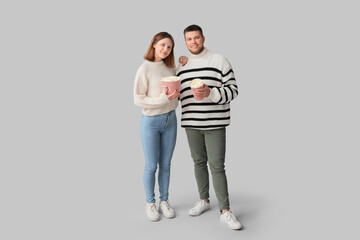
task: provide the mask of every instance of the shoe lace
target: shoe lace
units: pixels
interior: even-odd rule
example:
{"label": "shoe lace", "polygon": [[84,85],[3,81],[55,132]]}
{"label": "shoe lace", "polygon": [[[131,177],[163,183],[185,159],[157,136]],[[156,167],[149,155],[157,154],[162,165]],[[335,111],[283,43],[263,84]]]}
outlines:
{"label": "shoe lace", "polygon": [[237,220],[235,216],[230,212],[229,211],[226,215],[226,219],[230,222],[237,222]]}
{"label": "shoe lace", "polygon": [[154,205],[153,203],[150,207],[150,211],[152,212],[157,211],[155,203]]}
{"label": "shoe lace", "polygon": [[168,201],[164,201],[163,204],[163,206],[169,210],[171,209],[170,205],[169,205]]}

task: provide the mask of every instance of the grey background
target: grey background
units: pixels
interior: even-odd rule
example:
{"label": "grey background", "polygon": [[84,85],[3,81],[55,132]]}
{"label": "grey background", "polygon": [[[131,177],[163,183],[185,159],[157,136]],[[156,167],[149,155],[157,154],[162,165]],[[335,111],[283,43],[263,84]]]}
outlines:
{"label": "grey background", "polygon": [[[359,16],[356,1],[173,1],[72,1],[0,1],[1,44],[0,51],[0,149],[0,239],[123,239],[127,234],[129,239],[204,239],[358,239],[359,196],[358,192],[359,131]],[[216,199],[211,189],[212,210],[197,218],[188,217],[187,211],[198,199],[189,151],[183,129],[179,127],[177,144],[173,159],[170,195],[170,201],[178,213],[175,219],[152,223],[144,218],[145,203],[142,183],[143,157],[139,134],[141,109],[133,105],[132,89],[135,73],[153,35],[160,31],[167,31],[175,37],[175,57],[188,54],[182,35],[183,28],[194,23],[202,25],[206,38],[205,47],[226,56],[232,64],[239,86],[239,96],[232,104],[232,123],[228,128],[227,170],[232,210],[246,228],[242,231],[232,231],[219,222]],[[176,110],[180,118],[180,107]]]}

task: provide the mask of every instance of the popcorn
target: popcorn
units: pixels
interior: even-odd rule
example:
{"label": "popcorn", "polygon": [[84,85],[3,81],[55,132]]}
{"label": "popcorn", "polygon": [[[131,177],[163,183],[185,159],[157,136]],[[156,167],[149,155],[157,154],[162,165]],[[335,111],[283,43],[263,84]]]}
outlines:
{"label": "popcorn", "polygon": [[197,88],[202,86],[203,84],[202,80],[198,78],[197,78],[193,80],[192,80],[190,84],[191,87],[193,88]]}
{"label": "popcorn", "polygon": [[180,77],[174,76],[167,76],[169,77],[164,77],[160,80],[166,82],[180,81]]}
{"label": "popcorn", "polygon": [[175,91],[181,92],[180,91],[180,78],[176,76],[167,76],[169,77],[165,77],[161,78],[161,85],[162,91],[168,90],[169,95],[170,94]]}
{"label": "popcorn", "polygon": [[196,95],[198,94],[196,94],[198,90],[204,87],[204,84],[201,79],[197,78],[195,79],[193,79],[190,84],[191,88],[193,92],[194,98],[196,100],[201,100],[204,98]]}

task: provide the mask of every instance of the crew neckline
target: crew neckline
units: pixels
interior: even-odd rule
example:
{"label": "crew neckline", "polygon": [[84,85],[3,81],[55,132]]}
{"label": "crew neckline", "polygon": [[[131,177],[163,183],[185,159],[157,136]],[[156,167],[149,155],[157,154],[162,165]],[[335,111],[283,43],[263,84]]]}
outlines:
{"label": "crew neckline", "polygon": [[192,54],[191,52],[191,58],[194,59],[198,59],[204,57],[208,52],[207,48],[204,48],[204,49],[201,53],[197,54]]}
{"label": "crew neckline", "polygon": [[164,61],[161,61],[157,62],[153,61],[145,60],[147,63],[157,65],[165,65]]}

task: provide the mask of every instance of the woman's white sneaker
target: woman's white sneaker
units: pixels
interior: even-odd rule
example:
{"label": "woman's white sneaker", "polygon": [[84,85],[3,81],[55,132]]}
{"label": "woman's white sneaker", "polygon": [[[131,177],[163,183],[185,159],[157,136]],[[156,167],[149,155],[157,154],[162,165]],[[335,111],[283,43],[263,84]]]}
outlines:
{"label": "woman's white sneaker", "polygon": [[161,201],[159,205],[159,212],[163,214],[166,218],[174,218],[176,215],[174,209],[172,209],[168,201]]}
{"label": "woman's white sneaker", "polygon": [[210,202],[207,202],[203,200],[201,200],[197,202],[193,208],[189,210],[188,214],[191,216],[197,216],[210,209]]}
{"label": "woman's white sneaker", "polygon": [[236,230],[241,229],[242,225],[241,224],[232,213],[231,211],[228,211],[220,215],[220,221],[225,223],[227,224],[229,228]]}
{"label": "woman's white sneaker", "polygon": [[160,215],[156,207],[155,203],[147,203],[146,208],[146,214],[147,218],[151,221],[159,221],[160,219]]}

